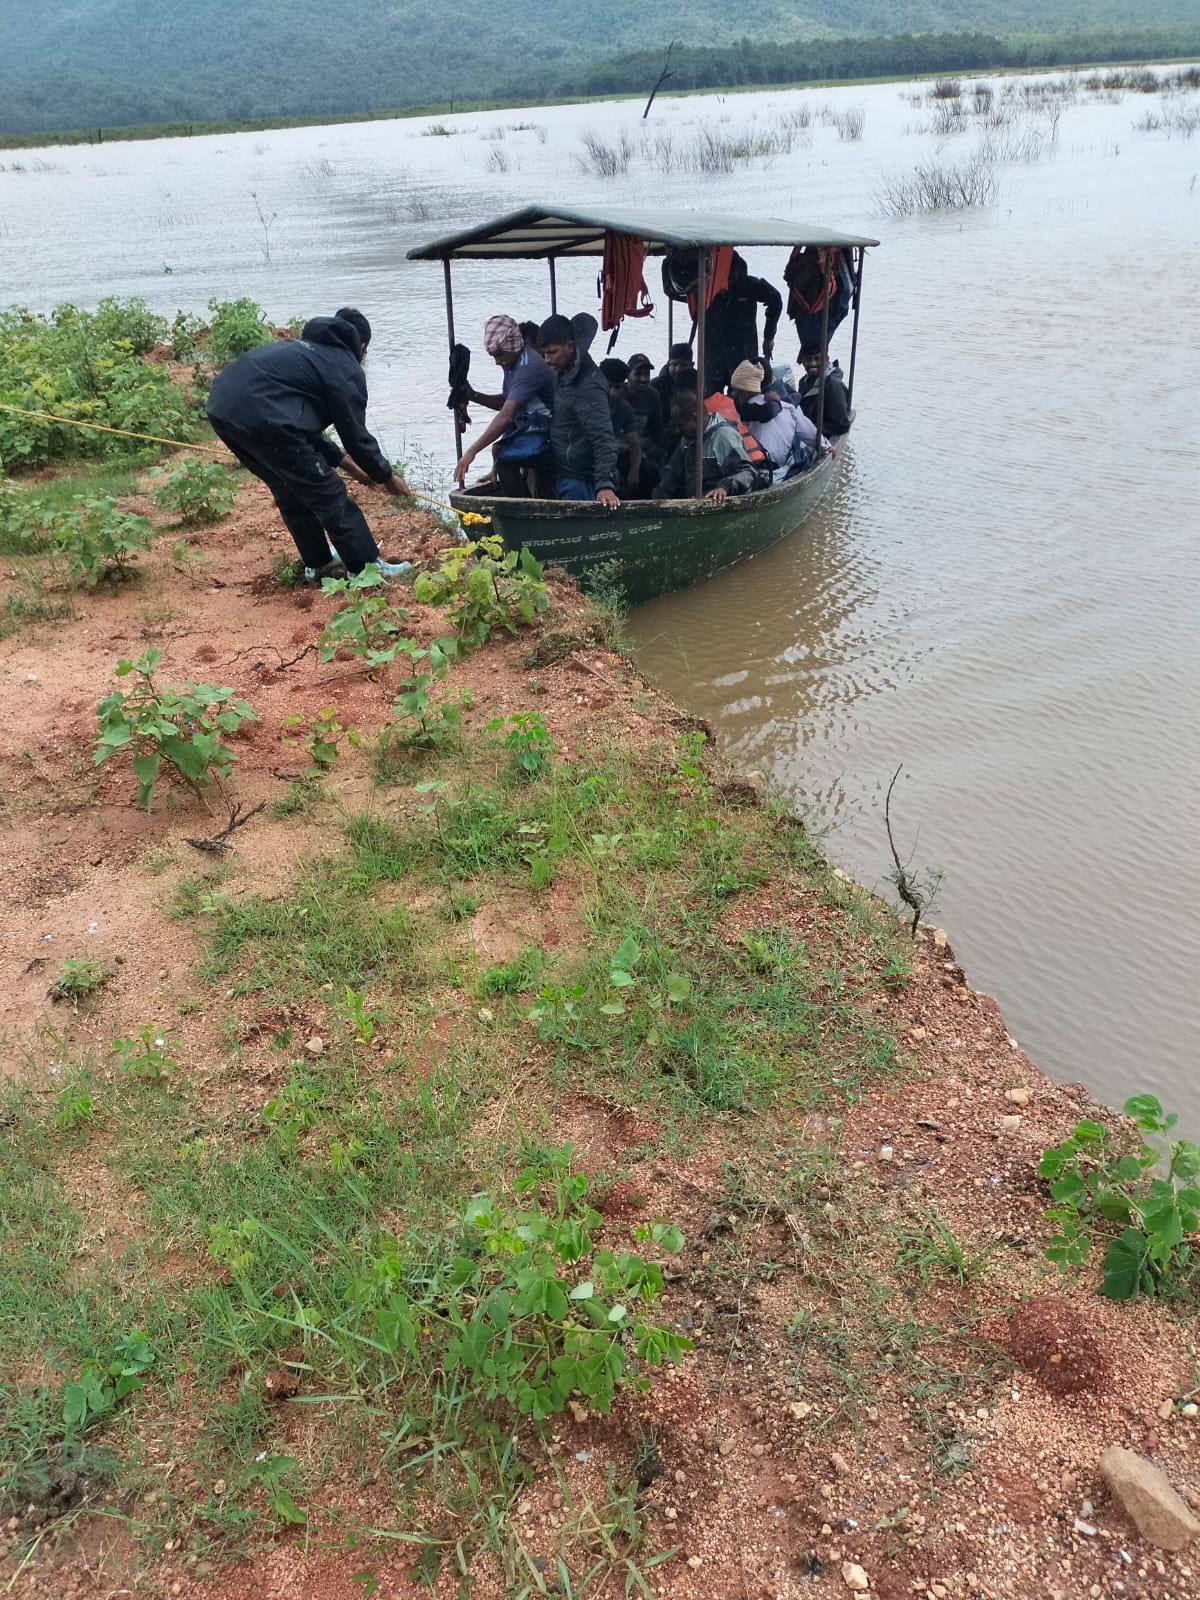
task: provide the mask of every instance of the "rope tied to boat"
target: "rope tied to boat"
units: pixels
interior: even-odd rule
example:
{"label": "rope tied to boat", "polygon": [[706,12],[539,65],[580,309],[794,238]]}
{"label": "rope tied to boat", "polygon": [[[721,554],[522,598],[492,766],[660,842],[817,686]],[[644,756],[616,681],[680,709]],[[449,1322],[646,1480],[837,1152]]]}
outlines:
{"label": "rope tied to boat", "polygon": [[[177,449],[197,452],[228,459],[225,447],[197,442],[187,442],[91,422],[83,419],[64,417],[0,402],[0,411],[60,425],[76,427],[163,445]],[[411,496],[461,519],[465,525],[487,525],[492,519],[485,514],[467,511],[458,511],[452,506],[421,491],[409,488]]]}

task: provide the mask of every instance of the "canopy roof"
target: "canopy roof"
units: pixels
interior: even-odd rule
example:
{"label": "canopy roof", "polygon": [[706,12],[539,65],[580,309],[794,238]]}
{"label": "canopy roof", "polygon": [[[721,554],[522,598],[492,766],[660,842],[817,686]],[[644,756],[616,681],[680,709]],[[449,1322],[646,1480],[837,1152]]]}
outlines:
{"label": "canopy roof", "polygon": [[468,231],[450,235],[407,251],[410,260],[467,259],[518,259],[602,255],[606,231],[628,234],[644,240],[648,254],[662,254],[673,248],[705,245],[865,247],[877,245],[879,240],[848,235],[802,223],[685,211],[665,211],[616,208],[602,211],[582,211],[571,208],[531,206]]}

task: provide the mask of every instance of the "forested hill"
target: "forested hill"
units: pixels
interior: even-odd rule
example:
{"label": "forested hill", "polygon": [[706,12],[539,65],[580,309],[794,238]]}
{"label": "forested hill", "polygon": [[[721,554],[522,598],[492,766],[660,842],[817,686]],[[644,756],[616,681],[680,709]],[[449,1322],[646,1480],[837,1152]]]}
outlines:
{"label": "forested hill", "polygon": [[994,35],[1161,28],[1196,22],[1195,0],[995,0],[758,0],[750,11],[721,0],[606,0],[603,5],[550,4],[545,0],[344,0],[334,7],[315,0],[34,0],[0,0],[0,132],[34,131],[91,125],[337,115],[475,99],[544,99],[585,87],[588,69],[678,40],[691,46],[724,47],[749,34],[759,50],[785,45],[793,58],[797,41],[861,36],[985,31]]}

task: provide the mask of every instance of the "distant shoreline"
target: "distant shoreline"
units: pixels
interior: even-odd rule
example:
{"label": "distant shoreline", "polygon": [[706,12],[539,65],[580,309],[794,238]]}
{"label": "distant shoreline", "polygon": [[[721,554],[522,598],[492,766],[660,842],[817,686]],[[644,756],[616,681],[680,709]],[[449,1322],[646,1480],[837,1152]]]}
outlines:
{"label": "distant shoreline", "polygon": [[[514,110],[534,111],[560,106],[645,101],[649,90],[634,92],[565,97],[534,102],[519,99],[442,101],[422,106],[351,113],[278,118],[187,121],[40,132],[0,133],[0,150],[29,150],[71,145],[91,145],[159,139],[245,133]],[[725,88],[717,85],[659,92],[657,99],[679,99],[707,95],[736,95],[927,81],[942,76],[1019,77],[1142,66],[1190,65],[1196,55],[1171,56],[1146,54],[1124,58],[1019,66],[943,68],[926,72],[823,79],[806,79],[785,83],[745,83]]]}

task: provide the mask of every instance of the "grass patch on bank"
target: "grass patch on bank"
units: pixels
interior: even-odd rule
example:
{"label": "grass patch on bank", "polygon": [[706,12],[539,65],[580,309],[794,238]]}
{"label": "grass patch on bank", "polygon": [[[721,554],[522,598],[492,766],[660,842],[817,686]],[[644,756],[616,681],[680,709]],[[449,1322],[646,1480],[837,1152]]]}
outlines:
{"label": "grass patch on bank", "polygon": [[[174,908],[198,926],[205,948],[187,1007],[219,1015],[225,1059],[188,1062],[163,1018],[111,1057],[50,1043],[10,1095],[2,1131],[11,1191],[0,1315],[1,1499],[44,1508],[20,1536],[96,1505],[102,1489],[151,1552],[169,1540],[205,1560],[292,1525],[331,1542],[405,1539],[427,1575],[489,1549],[514,1579],[525,1570],[508,1511],[535,1475],[562,1383],[596,1403],[688,1351],[661,1271],[676,1248],[685,1274],[703,1273],[696,1220],[655,1211],[599,1236],[595,1204],[618,1169],[584,1172],[564,1133],[585,1106],[636,1117],[671,1160],[717,1140],[752,1175],[774,1133],[816,1107],[833,1117],[902,1065],[876,1010],[903,953],[891,914],[830,872],[805,833],[773,809],[732,805],[712,779],[695,736],[638,749],[604,743],[528,776],[486,732],[417,756],[345,823],[342,843],[275,898],[237,893],[220,874],[183,886]],[[368,1535],[323,1487],[343,1464],[353,1486],[387,1483]],[[783,1163],[788,1206],[809,1205],[808,1152]],[[512,931],[504,950],[480,947],[477,924],[483,911]],[[93,1208],[127,1219],[129,1246],[98,1236]],[[175,1460],[171,1491],[146,1510],[143,1492]]]}

